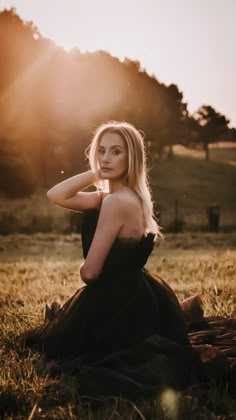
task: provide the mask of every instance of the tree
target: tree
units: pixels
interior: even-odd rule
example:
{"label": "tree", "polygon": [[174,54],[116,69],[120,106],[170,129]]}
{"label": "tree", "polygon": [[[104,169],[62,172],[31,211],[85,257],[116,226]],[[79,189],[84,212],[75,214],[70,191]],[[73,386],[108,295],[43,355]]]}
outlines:
{"label": "tree", "polygon": [[16,141],[7,139],[6,137],[0,137],[0,193],[13,197],[17,197],[26,196],[31,194],[35,191],[37,184],[37,180],[34,176],[34,170],[33,172],[32,162],[29,160],[27,155],[22,153],[19,149],[19,143]]}
{"label": "tree", "polygon": [[[3,140],[0,146],[0,182],[5,189],[5,180],[12,178],[12,185],[8,192],[16,193],[30,191],[35,188],[48,186],[65,176],[72,175],[86,167],[84,151],[90,142],[93,132],[98,125],[109,120],[128,121],[132,123],[145,133],[145,140],[150,158],[160,158],[165,147],[169,146],[169,158],[174,144],[190,145],[203,142],[208,150],[208,142],[214,141],[226,129],[228,121],[210,107],[202,107],[195,119],[188,116],[187,105],[183,100],[183,96],[177,85],[160,83],[154,75],[150,76],[140,63],[126,58],[123,62],[106,52],[82,53],[77,48],[68,53],[49,39],[43,37],[31,22],[24,22],[13,10],[0,13],[0,37],[1,41],[0,56],[0,136]],[[21,175],[16,184],[14,173],[17,169]],[[234,137],[233,130],[230,136]]]}
{"label": "tree", "polygon": [[222,140],[222,136],[226,134],[229,130],[228,126],[229,120],[225,116],[218,112],[212,107],[209,105],[202,105],[193,115],[199,125],[199,129],[201,141],[202,141],[205,152],[205,159],[209,161],[209,144]]}
{"label": "tree", "polygon": [[184,121],[187,115],[187,104],[182,102],[183,98],[183,95],[175,84],[171,84],[167,89],[167,104],[169,112],[168,125],[168,138],[166,139],[166,143],[169,147],[168,159],[173,157],[173,145],[182,143],[184,132],[183,134],[184,125]]}
{"label": "tree", "polygon": [[226,138],[226,140],[234,142],[236,142],[236,128],[230,128],[228,131]]}

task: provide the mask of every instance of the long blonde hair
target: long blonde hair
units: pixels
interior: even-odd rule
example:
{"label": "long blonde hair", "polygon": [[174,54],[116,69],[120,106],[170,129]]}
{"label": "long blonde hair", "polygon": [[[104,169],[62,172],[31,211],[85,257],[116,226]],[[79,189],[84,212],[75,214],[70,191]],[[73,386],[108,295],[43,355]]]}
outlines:
{"label": "long blonde hair", "polygon": [[[145,231],[154,233],[158,236],[163,237],[161,230],[156,220],[154,213],[152,197],[147,174],[146,153],[142,134],[130,123],[124,122],[111,121],[101,125],[96,129],[91,143],[86,152],[92,171],[99,171],[98,148],[102,135],[108,132],[119,134],[126,144],[128,152],[128,171],[126,177],[127,184],[138,196],[141,202],[145,221]],[[97,188],[103,190],[105,189],[105,184],[103,181],[96,184]]]}

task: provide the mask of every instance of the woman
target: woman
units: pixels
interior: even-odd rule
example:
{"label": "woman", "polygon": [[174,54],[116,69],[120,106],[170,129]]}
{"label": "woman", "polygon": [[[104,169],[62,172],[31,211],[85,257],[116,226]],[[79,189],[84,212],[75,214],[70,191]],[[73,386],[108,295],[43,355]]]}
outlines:
{"label": "woman", "polygon": [[[56,204],[65,208],[85,213],[82,235],[82,243],[85,261],[80,268],[81,277],[86,285],[75,293],[64,305],[53,318],[40,327],[21,336],[20,342],[33,347],[41,348],[49,358],[58,359],[58,367],[78,375],[81,395],[124,395],[130,398],[147,395],[167,387],[182,388],[195,381],[206,377],[198,353],[188,342],[186,316],[195,315],[203,320],[198,298],[188,301],[181,307],[174,293],[163,280],[147,271],[144,266],[153,248],[155,239],[162,235],[153,213],[153,206],[147,176],[145,152],[142,136],[133,125],[123,122],[110,122],[99,127],[94,135],[88,154],[91,170],[68,179],[50,189],[47,194],[48,198]],[[89,185],[96,185],[99,189],[95,192],[83,192]]]}
{"label": "woman", "polygon": [[[131,125],[126,123],[110,123],[99,127],[91,145],[89,159],[92,170],[76,176],[57,185],[48,191],[47,195],[50,200],[63,207],[82,212],[93,208],[101,210],[96,230],[88,256],[80,271],[82,280],[87,284],[99,277],[107,255],[113,243],[116,238],[129,237],[139,240],[143,234],[152,231],[156,234],[160,232],[159,228],[153,217],[152,203],[147,181],[144,148],[141,134]],[[96,184],[106,179],[108,183],[108,191],[104,192],[104,184],[100,192],[85,193],[81,191],[92,184]]]}

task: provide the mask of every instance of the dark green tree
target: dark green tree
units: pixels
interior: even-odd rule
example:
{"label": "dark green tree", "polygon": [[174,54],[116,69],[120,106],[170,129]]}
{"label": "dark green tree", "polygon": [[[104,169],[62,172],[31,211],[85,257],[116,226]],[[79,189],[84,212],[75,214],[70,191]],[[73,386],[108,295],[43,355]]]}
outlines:
{"label": "dark green tree", "polygon": [[212,143],[217,142],[222,140],[223,136],[227,134],[229,128],[228,126],[229,120],[223,115],[215,110],[212,106],[208,105],[203,105],[193,114],[194,118],[198,122],[199,126],[199,130],[200,136],[205,152],[205,159],[209,160],[210,156],[209,155],[209,144]]}

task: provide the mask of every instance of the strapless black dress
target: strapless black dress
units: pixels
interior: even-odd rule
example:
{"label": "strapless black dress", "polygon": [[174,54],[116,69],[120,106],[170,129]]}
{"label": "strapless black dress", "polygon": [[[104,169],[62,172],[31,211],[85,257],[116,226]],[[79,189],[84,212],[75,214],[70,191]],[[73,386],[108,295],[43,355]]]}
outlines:
{"label": "strapless black dress", "polygon": [[[235,341],[236,324],[235,320],[225,320],[222,325],[222,318],[201,318],[200,322],[186,323],[188,311],[183,311],[173,291],[162,279],[146,270],[145,265],[154,245],[154,234],[150,233],[138,240],[131,238],[117,238],[114,242],[98,279],[93,283],[81,288],[63,305],[54,318],[37,328],[22,334],[18,339],[18,344],[29,346],[45,353],[48,358],[57,359],[59,367],[65,372],[78,376],[79,394],[92,396],[121,395],[130,398],[149,395],[167,387],[182,389],[191,384],[211,378],[219,366],[221,371],[220,378],[232,384],[235,372]],[[85,212],[82,230],[82,243],[84,258],[87,256],[95,231],[99,215],[98,209]],[[228,355],[224,354],[222,344],[216,349],[219,338],[219,330],[223,335],[228,328],[227,322],[231,322],[231,336],[226,340]]]}

